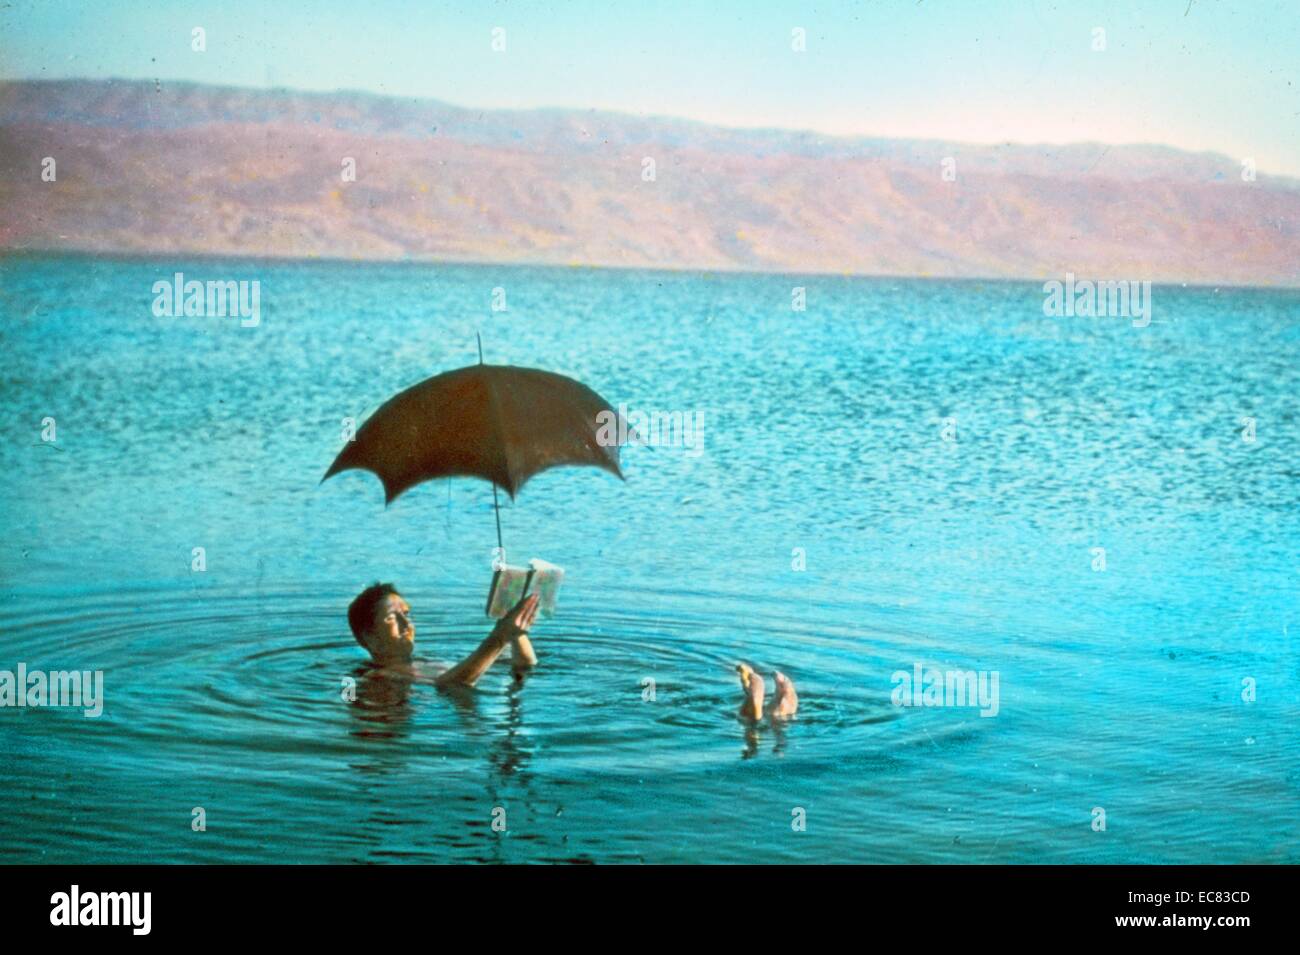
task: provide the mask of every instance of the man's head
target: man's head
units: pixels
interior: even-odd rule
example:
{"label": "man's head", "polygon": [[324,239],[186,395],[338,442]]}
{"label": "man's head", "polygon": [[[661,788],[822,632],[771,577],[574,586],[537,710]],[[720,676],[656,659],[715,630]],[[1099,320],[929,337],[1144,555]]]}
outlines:
{"label": "man's head", "polygon": [[410,607],[391,583],[375,583],[363,590],[348,607],[349,625],[356,639],[377,662],[401,661],[410,659],[414,647],[415,630]]}

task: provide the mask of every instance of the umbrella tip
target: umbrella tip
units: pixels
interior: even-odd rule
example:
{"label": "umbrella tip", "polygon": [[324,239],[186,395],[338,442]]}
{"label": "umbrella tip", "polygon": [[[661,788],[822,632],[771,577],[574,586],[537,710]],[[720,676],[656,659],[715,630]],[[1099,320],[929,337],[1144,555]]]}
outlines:
{"label": "umbrella tip", "polygon": [[483,365],[483,354],[481,337],[481,333],[476,330],[476,335],[478,347],[479,364]]}

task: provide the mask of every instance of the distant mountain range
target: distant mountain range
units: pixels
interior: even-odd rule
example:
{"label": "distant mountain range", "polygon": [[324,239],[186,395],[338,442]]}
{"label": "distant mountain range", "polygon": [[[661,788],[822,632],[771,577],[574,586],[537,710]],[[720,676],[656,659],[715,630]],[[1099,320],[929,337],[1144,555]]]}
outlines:
{"label": "distant mountain range", "polygon": [[[1265,175],[1243,182],[1241,159],[1151,145],[976,145],[931,141],[833,137],[809,132],[731,129],[683,120],[564,109],[486,110],[352,92],[316,93],[132,81],[0,82],[0,246],[6,249],[292,257],[477,261],[691,269],[1049,279],[1062,276],[1300,287],[1300,181]],[[42,181],[44,157],[55,159],[55,181]],[[348,158],[355,162],[355,181],[344,181]]]}

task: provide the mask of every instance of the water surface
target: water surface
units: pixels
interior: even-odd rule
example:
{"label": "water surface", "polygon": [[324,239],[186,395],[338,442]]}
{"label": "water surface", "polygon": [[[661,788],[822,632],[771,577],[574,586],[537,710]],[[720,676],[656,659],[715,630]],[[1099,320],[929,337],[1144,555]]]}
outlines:
{"label": "water surface", "polygon": [[[103,670],[104,715],[61,709],[0,709],[0,862],[1294,862],[1300,860],[1300,706],[1295,649],[1300,477],[1300,292],[1156,287],[1154,321],[1044,318],[1039,284],[685,274],[501,267],[11,257],[0,260],[0,421],[0,668]],[[341,444],[341,419],[363,417],[403,386],[475,360],[474,331],[482,330],[488,361],[544,367],[580,378],[616,405],[704,414],[703,449],[629,448],[625,484],[597,470],[563,469],[537,476],[502,514],[510,558],[544,557],[568,568],[560,614],[533,633],[542,666],[520,686],[499,666],[463,697],[373,679],[344,621],[348,600],[373,579],[395,580],[416,610],[421,655],[455,661],[488,631],[481,609],[495,537],[489,486],[465,479],[424,484],[385,509],[377,478],[354,471],[317,485]],[[151,285],[179,270],[194,278],[261,281],[261,320],[153,317]],[[894,707],[891,674],[917,666],[998,672],[999,709]],[[790,674],[804,703],[794,725],[750,731],[737,721],[736,659]],[[792,286],[807,287],[808,311],[790,310]],[[505,289],[509,311],[492,312],[493,289]],[[206,571],[192,571],[193,547],[205,548]],[[45,417],[56,419],[57,440],[41,441]]]}

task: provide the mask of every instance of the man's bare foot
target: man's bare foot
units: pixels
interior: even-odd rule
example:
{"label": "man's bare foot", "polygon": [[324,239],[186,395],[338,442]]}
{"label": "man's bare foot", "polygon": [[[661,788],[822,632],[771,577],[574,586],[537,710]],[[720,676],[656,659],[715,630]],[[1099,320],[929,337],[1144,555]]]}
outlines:
{"label": "man's bare foot", "polygon": [[774,671],[774,678],[776,685],[773,703],[769,714],[772,719],[789,719],[795,716],[798,706],[798,699],[793,682],[786,675],[779,671]]}
{"label": "man's bare foot", "polygon": [[743,662],[736,665],[736,670],[746,697],[739,710],[739,716],[746,719],[757,720],[761,718],[764,693],[764,683],[761,677],[750,667]]}

